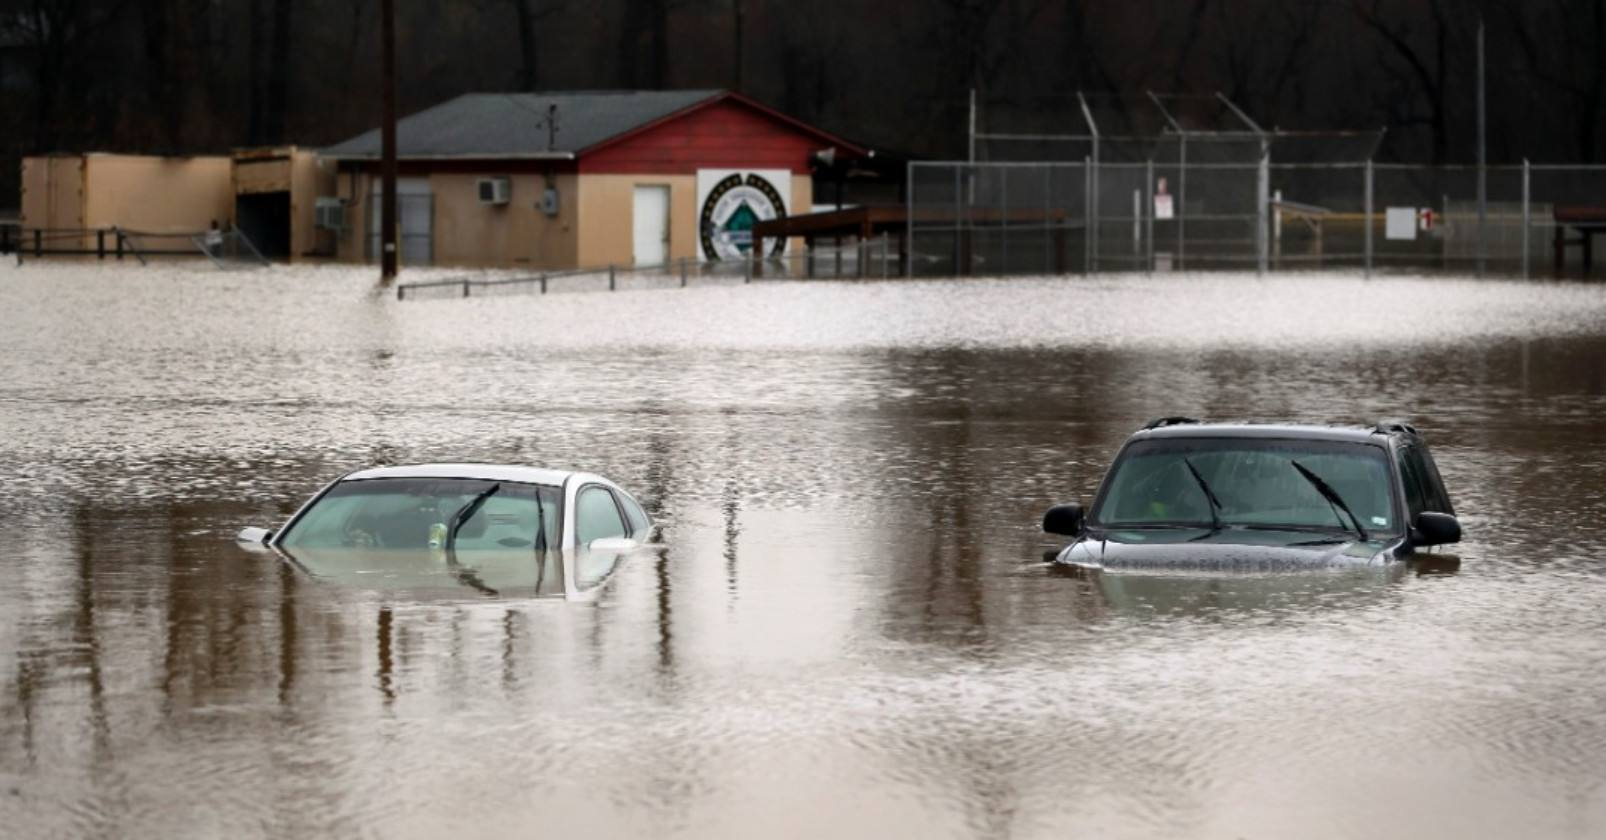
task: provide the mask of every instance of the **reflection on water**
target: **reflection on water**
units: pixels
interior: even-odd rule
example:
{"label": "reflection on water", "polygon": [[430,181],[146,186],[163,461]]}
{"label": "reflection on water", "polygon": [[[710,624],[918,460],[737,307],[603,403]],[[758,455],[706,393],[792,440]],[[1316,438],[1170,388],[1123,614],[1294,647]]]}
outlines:
{"label": "reflection on water", "polygon": [[[0,573],[0,823],[17,836],[561,836],[1365,836],[1596,837],[1606,830],[1606,708],[1600,701],[1606,538],[1606,299],[1597,286],[1297,277],[793,285],[401,304],[370,291],[368,272],[279,270],[244,275],[61,266],[0,267]],[[1089,497],[1118,443],[1143,419],[1172,413],[1317,421],[1409,417],[1426,429],[1467,531],[1460,562],[1306,575],[1064,575],[1040,560],[1055,544],[1035,529],[1048,504]],[[426,599],[376,586],[320,585],[271,554],[243,552],[230,539],[241,525],[275,525],[333,475],[360,465],[436,460],[500,460],[595,469],[639,493],[664,528],[665,551],[627,560],[592,603],[485,594]]]}

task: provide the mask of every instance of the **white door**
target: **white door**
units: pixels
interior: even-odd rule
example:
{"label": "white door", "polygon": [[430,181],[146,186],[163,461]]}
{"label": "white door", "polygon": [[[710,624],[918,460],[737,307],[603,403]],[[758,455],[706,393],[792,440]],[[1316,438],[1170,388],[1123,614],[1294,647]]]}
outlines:
{"label": "white door", "polygon": [[633,213],[634,247],[634,264],[640,266],[662,265],[668,262],[669,232],[669,201],[670,187],[661,185],[648,186],[636,186],[634,190]]}

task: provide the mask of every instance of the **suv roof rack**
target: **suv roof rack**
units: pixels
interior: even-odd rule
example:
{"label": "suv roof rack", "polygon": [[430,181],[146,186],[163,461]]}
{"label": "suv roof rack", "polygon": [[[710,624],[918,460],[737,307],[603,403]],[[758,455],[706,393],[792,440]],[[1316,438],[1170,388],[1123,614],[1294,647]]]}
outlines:
{"label": "suv roof rack", "polygon": [[1383,434],[1393,434],[1402,433],[1414,436],[1419,436],[1417,429],[1408,423],[1396,420],[1382,420],[1377,423],[1374,429],[1376,433]]}
{"label": "suv roof rack", "polygon": [[1146,431],[1176,425],[1197,424],[1202,422],[1194,418],[1183,416],[1168,416],[1153,420],[1142,428]]}

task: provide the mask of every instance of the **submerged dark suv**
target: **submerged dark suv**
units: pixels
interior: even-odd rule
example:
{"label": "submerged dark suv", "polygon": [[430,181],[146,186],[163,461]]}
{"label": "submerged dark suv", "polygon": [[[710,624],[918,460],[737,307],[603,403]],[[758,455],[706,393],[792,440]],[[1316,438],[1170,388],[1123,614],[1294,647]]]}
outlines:
{"label": "submerged dark suv", "polygon": [[1371,428],[1240,424],[1206,424],[1187,418],[1158,419],[1131,436],[1120,450],[1086,512],[1079,503],[1055,506],[1044,517],[1043,530],[1075,539],[1055,557],[1057,563],[1084,568],[1290,569],[1343,564],[1380,564],[1406,559],[1420,548],[1458,542],[1462,532],[1437,469],[1421,435],[1410,425],[1388,421]]}

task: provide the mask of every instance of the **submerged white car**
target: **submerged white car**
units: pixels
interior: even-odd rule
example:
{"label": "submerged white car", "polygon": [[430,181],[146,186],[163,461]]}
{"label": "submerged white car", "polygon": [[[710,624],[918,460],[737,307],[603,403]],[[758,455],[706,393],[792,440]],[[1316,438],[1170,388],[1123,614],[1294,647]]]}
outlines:
{"label": "submerged white car", "polygon": [[463,587],[488,595],[553,595],[579,599],[604,582],[622,557],[646,547],[654,525],[638,501],[617,485],[597,475],[510,465],[430,464],[367,469],[341,476],[308,501],[278,531],[246,527],[236,538],[248,547],[271,549],[312,577],[380,589],[463,591]]}

